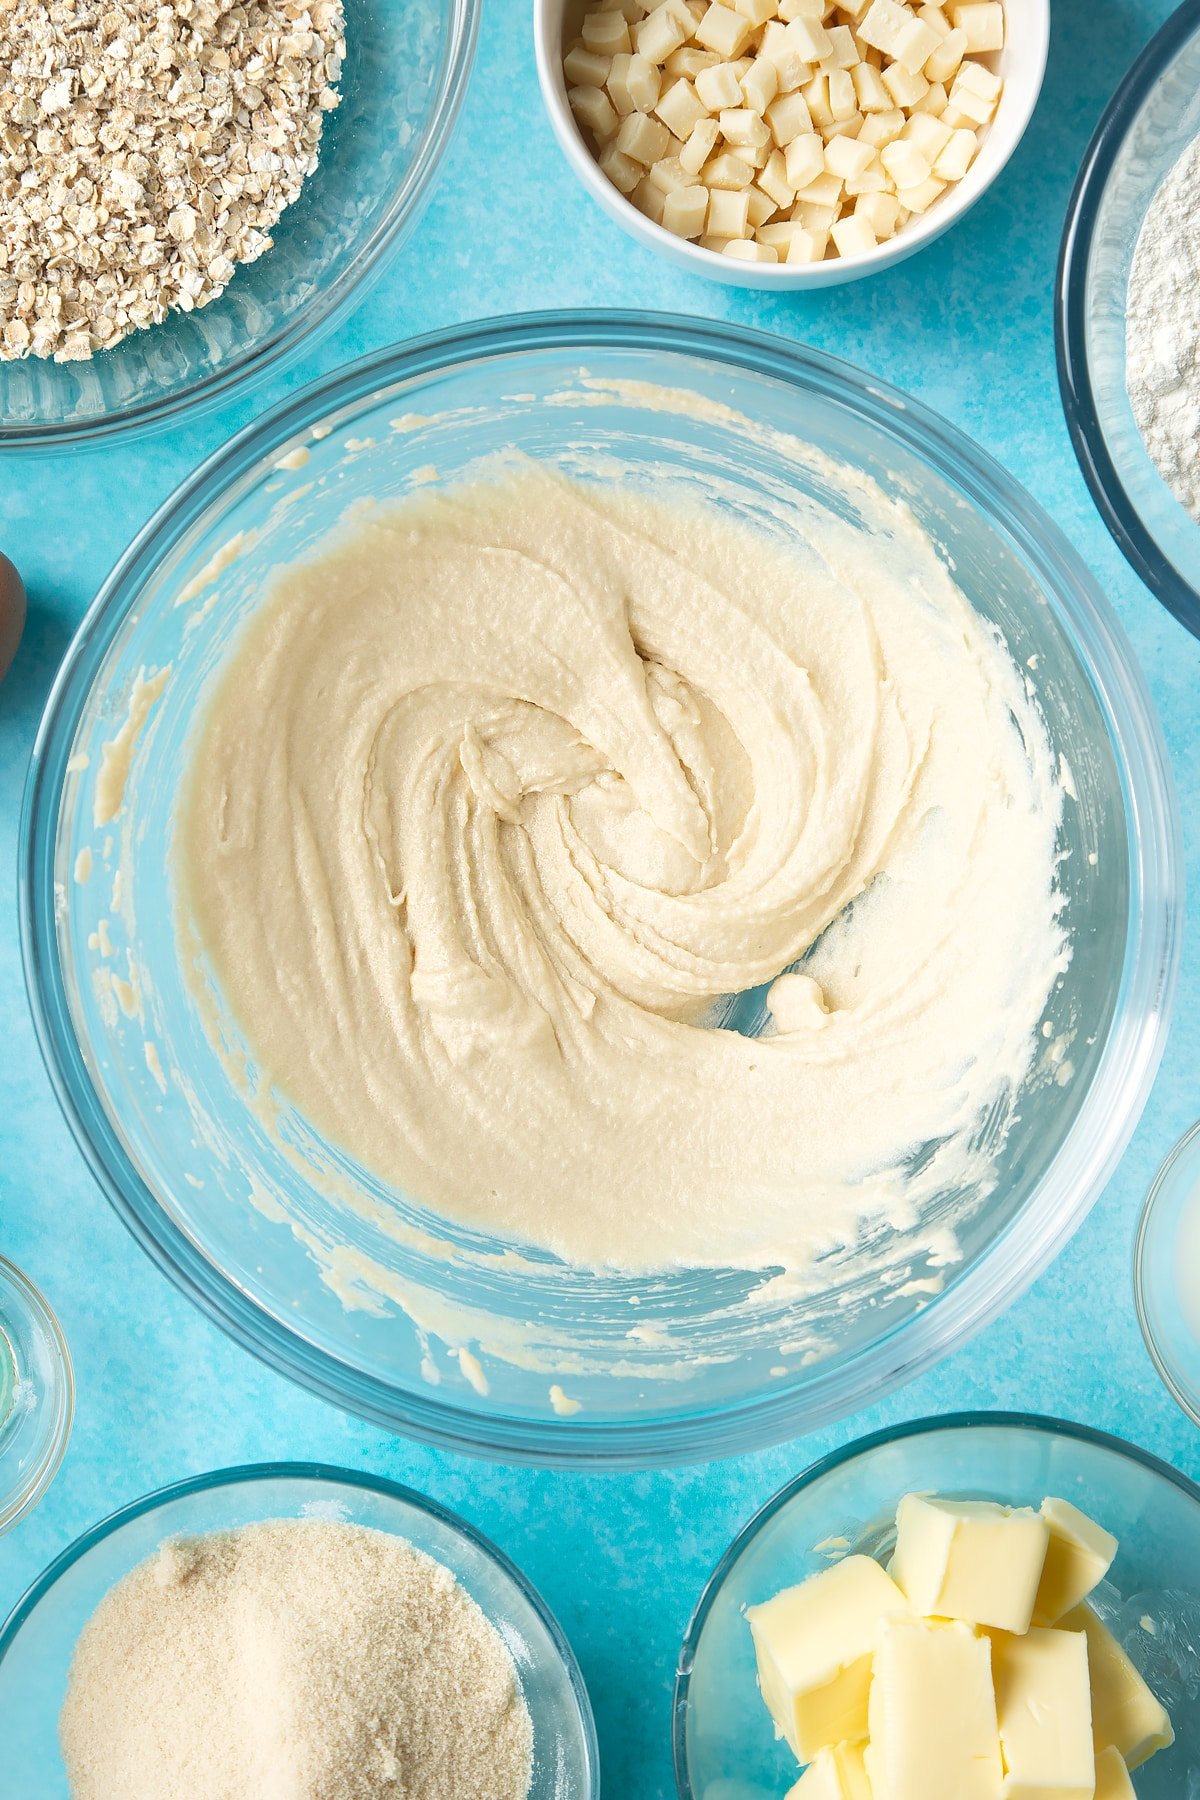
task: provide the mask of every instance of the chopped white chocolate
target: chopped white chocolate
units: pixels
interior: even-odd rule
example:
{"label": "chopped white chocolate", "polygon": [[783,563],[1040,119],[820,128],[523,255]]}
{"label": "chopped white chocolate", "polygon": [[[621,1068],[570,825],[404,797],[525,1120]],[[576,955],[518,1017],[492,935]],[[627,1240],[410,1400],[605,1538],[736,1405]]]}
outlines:
{"label": "chopped white chocolate", "polygon": [[825,170],[825,146],[817,133],[808,133],[793,139],[784,154],[786,178],[794,193],[818,178]]}
{"label": "chopped white chocolate", "polygon": [[708,110],[692,84],[685,79],[679,79],[669,86],[661,96],[654,110],[657,116],[677,138],[686,141],[695,125],[708,116]]}
{"label": "chopped white chocolate", "polygon": [[589,86],[582,86],[568,89],[568,102],[575,117],[582,124],[602,143],[613,137],[618,128],[618,116],[604,88]]}
{"label": "chopped white chocolate", "polygon": [[667,127],[658,120],[636,111],[621,121],[615,140],[616,148],[647,166],[666,155],[671,135]]}
{"label": "chopped white chocolate", "polygon": [[630,195],[646,173],[641,165],[610,144],[600,153],[599,166],[610,182],[623,194]]}
{"label": "chopped white chocolate", "polygon": [[[562,54],[569,104],[608,181],[658,224],[670,199],[668,231],[725,255],[731,242],[749,244],[791,262],[867,253],[869,238],[885,243],[968,172],[1002,95],[1002,80],[980,58],[1004,44],[1005,0],[586,0],[578,32]],[[712,221],[714,195],[737,198],[736,214]]]}
{"label": "chopped white chocolate", "polygon": [[702,185],[691,185],[677,189],[666,196],[662,221],[663,227],[675,235],[685,238],[698,237],[704,230],[709,199],[707,190]]}
{"label": "chopped white chocolate", "polygon": [[680,163],[690,174],[697,175],[713,152],[719,136],[719,128],[715,119],[707,117],[696,124],[679,154]]}
{"label": "chopped white chocolate", "polygon": [[867,218],[855,212],[835,222],[831,229],[831,235],[840,255],[844,257],[865,255],[875,248],[877,243],[876,235]]}
{"label": "chopped white chocolate", "polygon": [[974,157],[978,144],[976,133],[968,128],[960,128],[952,131],[946,144],[935,160],[933,167],[934,177],[949,182],[961,180],[967,172]]}
{"label": "chopped white chocolate", "polygon": [[688,31],[678,13],[671,6],[667,4],[660,5],[635,28],[634,41],[638,53],[657,65],[663,64],[670,55],[684,44],[693,33]]}
{"label": "chopped white chocolate", "polygon": [[609,58],[592,52],[581,42],[572,47],[564,57],[563,68],[568,87],[604,87],[609,77],[611,64]]}
{"label": "chopped white chocolate", "polygon": [[713,0],[694,32],[698,43],[717,52],[727,59],[738,58],[754,30],[750,21],[730,7],[720,4],[720,0]]}
{"label": "chopped white chocolate", "polygon": [[769,106],[765,115],[776,146],[784,150],[795,137],[810,134],[813,129],[813,121],[806,101],[802,93],[796,92],[781,96]]}
{"label": "chopped white chocolate", "polygon": [[759,56],[753,62],[740,84],[742,97],[746,106],[761,116],[765,114],[767,108],[776,97],[779,87],[779,79],[777,67],[767,57]]}
{"label": "chopped white chocolate", "polygon": [[744,237],[749,228],[749,203],[747,193],[716,189],[710,191],[705,226],[707,234],[727,238]]}
{"label": "chopped white chocolate", "polygon": [[743,239],[733,239],[726,243],[722,254],[742,261],[758,263],[777,263],[779,259],[776,251],[772,246],[761,244],[755,240]]}
{"label": "chopped white chocolate", "polygon": [[598,55],[611,57],[616,54],[629,52],[632,47],[628,25],[621,13],[615,10],[590,12],[584,16],[581,31],[584,44],[588,50]]}
{"label": "chopped white chocolate", "polygon": [[872,146],[854,138],[837,135],[828,140],[824,148],[824,165],[827,170],[844,180],[861,174],[875,159],[876,153]]}
{"label": "chopped white chocolate", "polygon": [[960,29],[952,29],[939,43],[926,60],[923,72],[930,81],[946,82],[954,77],[967,54],[968,48],[966,33]]}
{"label": "chopped white chocolate", "polygon": [[1005,46],[1004,6],[1000,0],[969,0],[966,4],[951,5],[950,14],[953,25],[966,33],[968,52],[975,54],[999,51]]}

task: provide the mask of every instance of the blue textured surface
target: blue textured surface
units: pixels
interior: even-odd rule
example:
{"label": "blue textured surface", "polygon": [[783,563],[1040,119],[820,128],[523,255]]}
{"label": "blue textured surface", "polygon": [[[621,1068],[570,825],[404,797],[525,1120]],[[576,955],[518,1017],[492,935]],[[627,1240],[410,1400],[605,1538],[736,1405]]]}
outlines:
{"label": "blue textured surface", "polygon": [[0,1248],[29,1271],[57,1308],[74,1353],[80,1395],[74,1437],[58,1481],[40,1507],[0,1543],[0,1615],[51,1557],[94,1519],[156,1485],[219,1465],[276,1457],[320,1458],[395,1476],[457,1509],[502,1544],[540,1587],[576,1646],[597,1712],[606,1793],[615,1800],[663,1800],[672,1793],[668,1703],[678,1644],[699,1589],[734,1530],[783,1481],[830,1447],[894,1419],[967,1407],[1021,1407],[1058,1413],[1121,1432],[1200,1478],[1200,1436],[1161,1390],[1139,1339],[1131,1298],[1130,1251],[1138,1208],[1160,1159],[1200,1110],[1200,933],[1185,939],[1183,980],[1166,1061],[1130,1152],[1085,1228],[1024,1301],[968,1348],[898,1395],[830,1432],[765,1454],[679,1471],[600,1477],[485,1466],[416,1447],[355,1423],[266,1372],[190,1309],[127,1238],[88,1175],[54,1103],[28,1020],[16,938],[14,876],[20,792],[40,710],[63,649],[88,601],[126,541],[196,462],[288,386],[384,342],[460,320],[535,306],[633,305],[746,320],[866,365],[945,413],[1002,460],[1055,516],[1105,586],[1133,640],[1163,719],[1181,793],[1190,884],[1200,856],[1200,647],[1142,591],[1101,528],[1073,462],[1056,392],[1051,321],[1053,267],[1069,189],[1086,141],[1121,74],[1170,8],[1161,0],[1056,0],[1049,79],[1031,129],[997,187],[945,238],[898,269],[841,289],[782,298],[741,293],[684,277],[626,239],[583,194],[561,158],[539,107],[525,0],[490,0],[464,121],[418,231],[348,324],[284,377],[170,437],[64,455],[0,459],[0,543],[26,574],[30,623],[0,706]]}

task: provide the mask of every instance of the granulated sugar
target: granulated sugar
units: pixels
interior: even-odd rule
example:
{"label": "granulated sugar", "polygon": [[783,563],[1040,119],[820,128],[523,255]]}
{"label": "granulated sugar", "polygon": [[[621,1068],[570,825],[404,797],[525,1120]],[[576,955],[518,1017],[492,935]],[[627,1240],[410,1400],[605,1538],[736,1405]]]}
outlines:
{"label": "granulated sugar", "polygon": [[1178,159],[1151,199],[1134,254],[1127,293],[1127,385],[1133,411],[1151,459],[1182,505],[1200,522],[1200,137]]}
{"label": "granulated sugar", "polygon": [[446,1568],[393,1535],[357,1526],[291,1519],[167,1544],[110,1590],[79,1638],[60,1722],[60,1738],[74,1800],[440,1800],[526,1800],[531,1780],[532,1725],[511,1657],[497,1630]]}

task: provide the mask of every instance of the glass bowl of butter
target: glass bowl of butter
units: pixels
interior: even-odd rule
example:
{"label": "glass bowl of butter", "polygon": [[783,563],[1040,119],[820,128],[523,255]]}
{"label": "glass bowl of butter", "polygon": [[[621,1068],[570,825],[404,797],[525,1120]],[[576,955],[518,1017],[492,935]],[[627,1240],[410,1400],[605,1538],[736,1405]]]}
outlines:
{"label": "glass bowl of butter", "polygon": [[[1171,1800],[1193,1793],[1200,1771],[1200,1683],[1193,1646],[1200,1609],[1200,1488],[1159,1460],[1120,1440],[1074,1424],[1018,1414],[974,1414],[912,1422],[848,1445],[782,1489],[735,1539],[702,1595],[681,1650],[674,1704],[674,1748],[679,1800],[785,1800],[799,1779],[796,1798],[870,1795],[861,1770],[874,1766],[888,1794],[928,1800],[936,1771],[957,1758],[961,1767],[947,1793],[1006,1793],[1005,1779],[1038,1781],[1028,1791]],[[807,1656],[804,1642],[828,1602],[838,1610],[820,1634],[826,1650],[877,1613],[872,1652],[822,1689],[806,1681],[824,1655]],[[849,1719],[870,1745],[815,1746]],[[770,1671],[789,1671],[785,1707]],[[773,1713],[804,1754],[774,1733]]]}
{"label": "glass bowl of butter", "polygon": [[429,1440],[506,1458],[635,1464],[730,1454],[844,1416],[961,1343],[1022,1291],[1086,1216],[1133,1130],[1160,1055],[1174,982],[1180,875],[1173,793],[1149,698],[1110,607],[1050,521],[1001,470],[933,414],[847,365],[742,328],[600,312],[475,324],[387,351],[300,392],[205,464],[134,543],[91,610],[50,699],[28,784],[21,886],[26,971],[42,1044],[68,1118],[110,1200],[163,1269],[244,1345],[348,1410]]}

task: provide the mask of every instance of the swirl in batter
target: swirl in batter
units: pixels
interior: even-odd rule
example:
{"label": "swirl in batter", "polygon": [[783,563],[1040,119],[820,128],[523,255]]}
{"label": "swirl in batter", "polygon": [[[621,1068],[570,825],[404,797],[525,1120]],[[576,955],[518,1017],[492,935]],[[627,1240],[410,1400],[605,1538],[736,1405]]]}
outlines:
{"label": "swirl in batter", "polygon": [[[442,1215],[585,1266],[641,1271],[682,1265],[802,1268],[951,1181],[987,1183],[980,1123],[1006,1114],[1029,1068],[1042,1009],[1067,956],[1052,883],[1060,799],[1044,725],[1009,657],[932,554],[798,518],[794,532],[762,533],[716,505],[674,504],[534,468],[375,509],[341,529],[311,561],[282,569],[218,674],[178,808],[176,854],[183,913],[201,952],[195,980],[214,980],[270,1085],[376,1175]],[[717,1026],[722,998],[771,983],[760,1036]]]}

